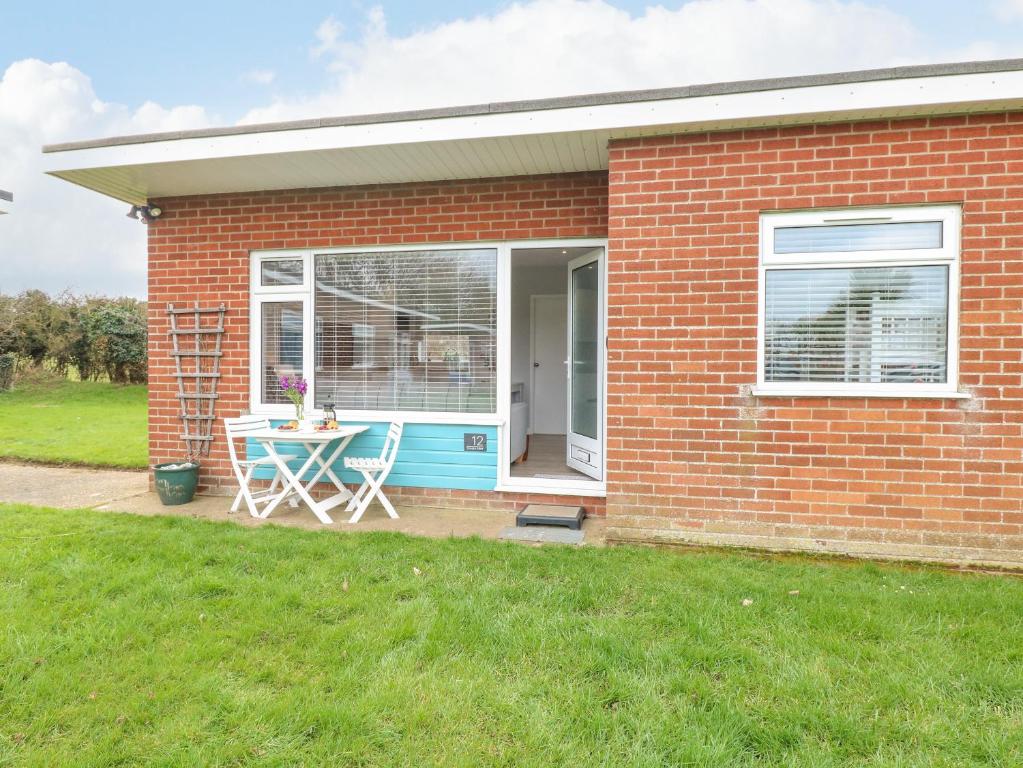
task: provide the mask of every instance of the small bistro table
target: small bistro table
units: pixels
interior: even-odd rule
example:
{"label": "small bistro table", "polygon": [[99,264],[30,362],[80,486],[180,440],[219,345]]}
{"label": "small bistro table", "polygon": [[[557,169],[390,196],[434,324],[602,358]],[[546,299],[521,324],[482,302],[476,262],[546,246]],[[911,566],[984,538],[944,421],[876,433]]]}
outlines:
{"label": "small bistro table", "polygon": [[[355,436],[370,429],[367,425],[342,425],[337,430],[317,431],[311,429],[281,430],[274,428],[250,432],[246,435],[262,445],[285,480],[284,490],[274,497],[260,514],[260,518],[267,518],[282,501],[296,493],[323,524],[333,524],[328,511],[350,500],[354,496],[343,484],[331,467]],[[291,470],[287,462],[287,458],[279,453],[275,444],[288,443],[304,446],[309,455],[297,472]],[[325,475],[339,491],[334,495],[317,503],[309,492]],[[318,467],[309,481],[303,482],[302,478],[307,472]]]}

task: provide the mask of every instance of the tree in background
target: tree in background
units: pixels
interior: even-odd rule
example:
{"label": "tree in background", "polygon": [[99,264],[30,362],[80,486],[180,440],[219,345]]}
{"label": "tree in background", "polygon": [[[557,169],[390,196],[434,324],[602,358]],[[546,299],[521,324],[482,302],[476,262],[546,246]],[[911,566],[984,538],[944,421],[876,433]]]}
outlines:
{"label": "tree in background", "polygon": [[147,378],[147,332],[145,312],[137,301],[129,299],[119,299],[95,307],[84,314],[85,335],[93,366],[100,366],[110,380],[116,383],[144,383]]}
{"label": "tree in background", "polygon": [[68,292],[52,298],[42,291],[32,290],[12,297],[0,295],[0,355],[12,355],[19,369],[49,370],[63,377],[75,373],[83,380],[106,378],[115,383],[142,383],[146,381],[147,330],[146,325],[146,303],[129,298],[78,297]]}
{"label": "tree in background", "polygon": [[60,307],[45,293],[38,290],[29,290],[14,298],[13,307],[12,348],[8,350],[25,359],[35,366],[41,366],[48,356],[54,334],[60,332]]}

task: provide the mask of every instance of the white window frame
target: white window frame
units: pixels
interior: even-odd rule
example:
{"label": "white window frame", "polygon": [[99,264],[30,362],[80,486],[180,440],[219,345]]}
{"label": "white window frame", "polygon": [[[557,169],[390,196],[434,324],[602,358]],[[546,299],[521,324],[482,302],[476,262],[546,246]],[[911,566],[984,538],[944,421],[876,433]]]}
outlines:
{"label": "white window frame", "polygon": [[[305,413],[308,418],[322,417],[322,410],[312,406],[316,402],[315,339],[313,275],[316,257],[350,253],[378,253],[491,249],[497,251],[498,289],[498,328],[497,349],[500,356],[501,341],[500,288],[502,260],[505,256],[503,243],[470,241],[438,244],[379,245],[291,250],[250,251],[250,409],[252,413],[275,418],[294,417],[294,407],[290,404],[270,404],[261,402],[260,371],[262,351],[261,303],[302,300],[304,309],[304,330],[303,367],[310,385]],[[337,410],[338,419],[357,422],[383,422],[393,420],[396,416],[409,423],[454,424],[500,426],[505,423],[499,399],[494,413],[438,411],[369,410]],[[285,260],[297,258],[304,259],[303,282],[302,286],[260,286],[260,264],[267,260]],[[499,355],[495,375],[501,377],[504,364]],[[498,377],[497,392],[500,398],[501,385]]]}
{"label": "white window frame", "polygon": [[[760,219],[760,252],[758,278],[757,354],[757,382],[751,393],[758,396],[867,396],[874,397],[967,398],[969,394],[958,392],[960,247],[962,214],[960,205],[925,205],[915,206],[762,213]],[[947,358],[947,380],[943,383],[923,383],[767,382],[765,373],[766,319],[766,275],[770,270],[873,267],[920,266],[944,266],[948,267]],[[921,249],[774,254],[775,229],[781,228],[883,223],[927,222],[942,222],[941,248]]]}
{"label": "white window frame", "polygon": [[[309,272],[309,265],[305,251],[288,250],[290,251],[276,251],[265,254],[259,259],[252,262],[252,268],[251,287],[253,292],[261,295],[282,294],[295,294],[309,291],[311,284],[311,276]],[[293,285],[280,285],[262,286],[261,264],[266,262],[281,261],[298,261],[303,261],[303,278],[302,283]]]}
{"label": "white window frame", "polygon": [[[312,371],[315,363],[315,351],[312,344],[313,337],[308,331],[312,323],[311,279],[306,251],[296,250],[264,252],[258,257],[253,256],[250,260],[250,358],[249,375],[251,412],[286,418],[294,416],[294,406],[289,403],[271,404],[262,402],[262,305],[268,303],[298,302],[302,304],[303,320],[303,372]],[[301,284],[282,286],[261,286],[261,264],[268,261],[299,260],[303,260],[303,280]]]}

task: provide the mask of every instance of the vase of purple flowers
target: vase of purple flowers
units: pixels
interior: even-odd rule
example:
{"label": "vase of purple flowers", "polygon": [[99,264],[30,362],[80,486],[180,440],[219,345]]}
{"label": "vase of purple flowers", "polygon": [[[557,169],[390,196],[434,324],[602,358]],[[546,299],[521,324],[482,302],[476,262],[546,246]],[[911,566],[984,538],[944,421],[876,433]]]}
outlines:
{"label": "vase of purple flowers", "polygon": [[310,426],[304,423],[304,404],[305,396],[308,390],[308,382],[300,376],[288,377],[290,376],[282,376],[279,380],[279,385],[284,395],[291,401],[295,408],[296,414],[295,418],[301,427]]}

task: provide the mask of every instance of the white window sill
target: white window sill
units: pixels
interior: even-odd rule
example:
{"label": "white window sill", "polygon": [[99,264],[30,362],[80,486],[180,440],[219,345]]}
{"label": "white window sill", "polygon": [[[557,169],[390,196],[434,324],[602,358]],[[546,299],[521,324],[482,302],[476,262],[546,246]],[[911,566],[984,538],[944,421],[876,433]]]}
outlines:
{"label": "white window sill", "polygon": [[756,397],[806,397],[867,398],[958,399],[969,399],[973,397],[970,393],[949,389],[922,389],[911,386],[887,389],[879,389],[859,387],[843,388],[811,387],[790,387],[782,388],[767,386],[754,386],[749,393]]}
{"label": "white window sill", "polygon": [[[499,426],[504,424],[504,420],[496,414],[474,413],[399,411],[369,411],[337,410],[338,419],[348,423],[371,422],[389,422],[397,419],[407,423],[440,424],[475,426]],[[292,406],[276,406],[258,405],[251,408],[250,414],[279,419],[294,419],[295,411]],[[322,418],[323,413],[321,409],[307,408],[305,412],[305,418]]]}

